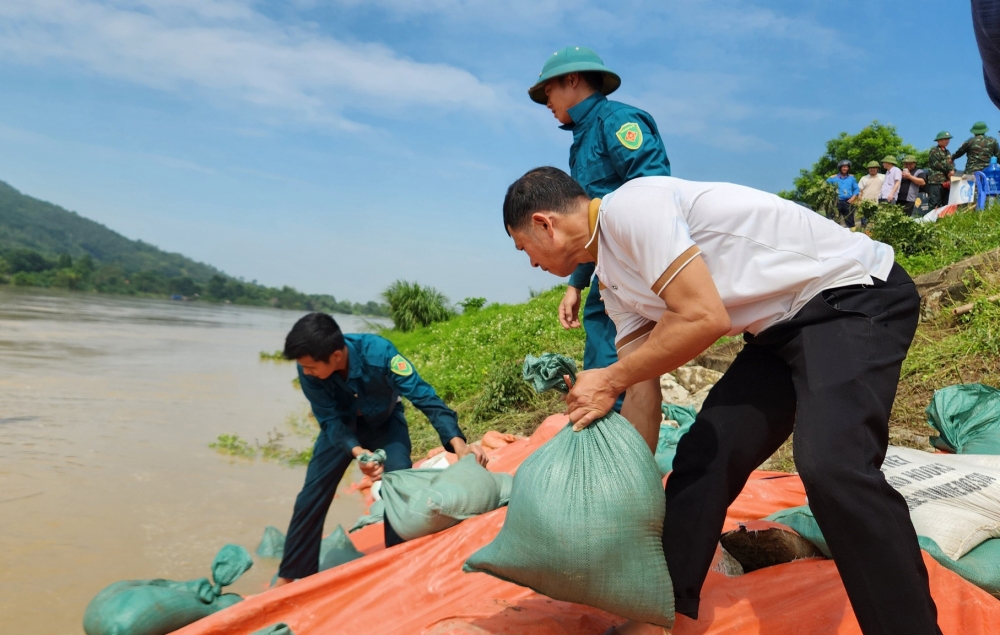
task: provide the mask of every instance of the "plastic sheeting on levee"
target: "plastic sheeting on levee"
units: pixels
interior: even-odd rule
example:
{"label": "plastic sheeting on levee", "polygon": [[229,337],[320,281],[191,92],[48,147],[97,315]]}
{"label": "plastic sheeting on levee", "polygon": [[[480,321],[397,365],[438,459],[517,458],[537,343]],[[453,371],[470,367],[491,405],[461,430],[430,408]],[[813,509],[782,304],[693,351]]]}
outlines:
{"label": "plastic sheeting on levee", "polygon": [[1000,454],[1000,390],[980,384],[959,384],[936,390],[926,410],[929,424],[939,432],[940,436],[930,439],[935,446],[943,451],[961,454]]}
{"label": "plastic sheeting on levee", "polygon": [[[550,600],[527,589],[485,575],[461,573],[462,563],[475,551],[493,539],[504,521],[505,508],[464,522],[443,532],[384,550],[381,527],[373,524],[350,535],[357,548],[370,556],[251,598],[178,631],[178,635],[246,635],[279,621],[287,623],[297,635],[368,632],[375,628],[380,635],[599,635],[622,619],[588,607]],[[850,635],[861,634],[832,560],[809,559],[776,566],[732,579],[711,571],[703,592],[700,621],[678,615],[673,635],[797,635],[804,633]],[[1000,602],[925,556],[933,594],[938,604],[940,626],[946,635],[988,635],[1000,621]],[[725,529],[807,502],[798,476],[772,472],[756,472],[729,510]],[[565,426],[565,416],[550,417],[532,436],[499,449],[488,468],[513,473],[522,460]]]}

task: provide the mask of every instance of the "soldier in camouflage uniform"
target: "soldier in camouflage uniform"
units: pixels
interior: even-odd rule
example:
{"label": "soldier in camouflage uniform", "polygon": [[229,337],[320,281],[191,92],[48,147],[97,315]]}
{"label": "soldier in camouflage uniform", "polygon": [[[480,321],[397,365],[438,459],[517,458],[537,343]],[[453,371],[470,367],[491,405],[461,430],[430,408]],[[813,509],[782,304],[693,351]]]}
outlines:
{"label": "soldier in camouflage uniform", "polygon": [[990,158],[994,156],[1000,156],[1000,145],[995,138],[984,135],[989,130],[984,122],[978,122],[970,129],[974,136],[962,144],[952,156],[953,161],[964,155],[968,155],[964,174],[972,176],[976,171],[980,171],[990,163]]}
{"label": "soldier in camouflage uniform", "polygon": [[[935,209],[941,205],[942,184],[950,182],[950,178],[954,171],[953,159],[947,148],[952,136],[948,131],[942,131],[935,138],[937,145],[930,150],[929,155],[927,184],[926,188],[930,209]],[[972,160],[970,156],[967,162]]]}

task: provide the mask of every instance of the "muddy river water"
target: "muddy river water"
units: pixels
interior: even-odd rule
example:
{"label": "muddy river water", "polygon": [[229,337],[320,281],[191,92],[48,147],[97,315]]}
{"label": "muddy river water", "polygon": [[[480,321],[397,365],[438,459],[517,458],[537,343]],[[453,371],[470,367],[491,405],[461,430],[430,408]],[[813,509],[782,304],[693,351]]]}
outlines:
{"label": "muddy river water", "polygon": [[[253,552],[266,524],[285,530],[305,471],[270,462],[224,457],[207,446],[221,434],[236,434],[254,443],[307,407],[302,394],[292,388],[293,365],[259,361],[259,351],[280,349],[286,331],[303,312],[48,292],[0,286],[0,622],[3,632],[80,635],[83,609],[97,591],[116,580],[158,578],[185,580],[209,575],[213,555],[226,543],[241,544]],[[245,594],[261,592],[277,569],[277,561],[255,558],[255,566],[229,590]],[[327,520],[327,531],[339,523],[350,526],[362,511],[359,497],[344,493],[336,499]],[[364,320],[350,316],[337,316],[345,332],[368,330]]]}

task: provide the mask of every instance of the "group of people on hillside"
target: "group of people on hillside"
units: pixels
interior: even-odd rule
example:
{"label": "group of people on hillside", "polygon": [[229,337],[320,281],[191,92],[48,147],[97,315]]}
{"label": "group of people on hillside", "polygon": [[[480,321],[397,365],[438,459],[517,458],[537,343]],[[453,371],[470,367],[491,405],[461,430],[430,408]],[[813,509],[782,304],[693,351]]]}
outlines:
{"label": "group of people on hillside", "polygon": [[[827,541],[862,631],[867,634],[940,635],[926,569],[904,499],[887,483],[880,469],[887,447],[889,417],[902,363],[917,326],[919,298],[912,280],[894,260],[893,249],[768,192],[728,183],[702,183],[675,178],[657,124],[647,112],[607,98],[622,82],[592,49],[570,46],[551,55],[528,95],[548,108],[573,139],[569,156],[570,175],[554,166],[531,169],[508,188],[502,208],[504,226],[516,249],[526,253],[532,266],[570,280],[557,314],[564,328],[578,328],[584,290],[585,367],[566,397],[568,420],[578,432],[615,409],[637,428],[652,453],[662,420],[659,378],[692,360],[724,335],[742,336],[746,344],[724,376],[714,385],[689,431],[681,438],[666,485],[663,553],[673,580],[677,614],[698,620],[701,591],[716,551],[728,508],[751,475],[794,432],[794,457],[814,514]],[[410,441],[400,398],[405,397],[430,418],[446,450],[487,462],[477,446],[467,443],[455,415],[394,346],[376,335],[344,335],[330,316],[312,313],[298,322],[286,338],[284,356],[297,361],[302,387],[322,428],[289,527],[278,585],[316,573],[323,522],[338,482],[354,458],[369,477],[410,466]],[[904,157],[905,174],[889,156],[884,177],[877,170],[841,192],[897,201],[931,180]],[[664,633],[658,626],[628,622],[608,631],[622,635]],[[386,522],[386,545],[400,541]],[[377,448],[386,450],[382,463],[370,461]]]}
{"label": "group of people on hillside", "polygon": [[[912,216],[921,190],[925,194],[930,210],[946,204],[951,177],[955,174],[954,160],[967,155],[964,175],[971,175],[986,168],[993,157],[1000,157],[1000,145],[996,139],[987,135],[988,129],[986,122],[975,122],[971,130],[972,135],[952,155],[947,149],[953,135],[943,130],[935,138],[935,146],[929,151],[927,169],[917,168],[917,158],[913,155],[904,155],[901,170],[894,155],[886,155],[880,163],[872,160],[865,166],[868,172],[859,181],[851,174],[852,162],[846,159],[839,162],[838,172],[826,180],[838,190],[837,211],[848,228],[854,228],[856,223],[854,211],[856,204],[863,200],[903,205],[906,214]],[[861,226],[866,227],[868,219],[862,216]]]}

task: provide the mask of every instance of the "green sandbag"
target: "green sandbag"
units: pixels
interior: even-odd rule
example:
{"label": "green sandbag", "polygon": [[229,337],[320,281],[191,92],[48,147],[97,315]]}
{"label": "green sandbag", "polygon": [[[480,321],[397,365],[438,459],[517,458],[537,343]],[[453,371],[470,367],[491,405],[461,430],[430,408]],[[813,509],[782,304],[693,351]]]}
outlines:
{"label": "green sandbag", "polygon": [[672,471],[672,464],[680,438],[688,431],[695,420],[697,414],[694,408],[690,406],[682,406],[671,404],[661,404],[662,412],[665,417],[678,423],[679,427],[674,427],[665,423],[661,425],[655,455],[655,460],[662,476]]}
{"label": "green sandbag", "polygon": [[278,623],[254,632],[250,635],[295,635],[294,633],[288,625],[284,623]]}
{"label": "green sandbag", "polygon": [[385,515],[398,535],[405,540],[411,540],[447,529],[466,519],[497,509],[509,499],[512,477],[507,474],[490,472],[480,465],[471,453],[444,470],[430,469],[418,469],[398,470],[384,474],[381,495],[385,505]]}
{"label": "green sandbag", "polygon": [[1000,390],[980,384],[962,384],[947,387],[935,392],[926,410],[929,424],[939,432],[940,436],[931,439],[937,449],[960,454],[983,454],[1000,455]]}
{"label": "green sandbag", "polygon": [[[356,549],[348,537],[342,526],[338,525],[331,534],[322,540],[320,545],[319,570],[322,571],[364,556]],[[272,526],[267,526],[264,535],[257,549],[257,554],[263,557],[269,557],[282,558],[286,537],[281,531]]]}
{"label": "green sandbag", "polygon": [[[643,438],[626,419],[613,412],[577,433],[569,425],[525,460],[516,473],[506,521],[496,538],[469,558],[462,569],[468,572],[482,572],[532,589],[554,599],[589,605],[629,619],[671,627],[674,619],[674,594],[661,543],[665,503],[659,470]],[[541,365],[536,357],[526,360],[524,376],[538,379],[534,369],[539,368],[550,377],[563,374],[575,375],[573,362],[567,359],[555,370],[550,359]],[[551,383],[544,377],[535,385]]]}
{"label": "green sandbag", "polygon": [[267,558],[282,558],[285,544],[285,536],[279,529],[273,526],[267,526],[264,531],[262,538],[256,550],[256,555]]}
{"label": "green sandbag", "polygon": [[221,594],[222,587],[232,585],[254,562],[245,548],[235,545],[226,545],[218,553],[212,565],[213,585],[207,578],[178,582],[160,579],[123,581],[110,585],[98,593],[87,606],[82,622],[86,635],[165,635],[243,600],[238,594]]}
{"label": "green sandbag", "polygon": [[371,504],[368,515],[360,516],[354,525],[350,528],[349,533],[352,533],[368,525],[383,522],[385,505],[383,500],[379,499]]}
{"label": "green sandbag", "polygon": [[319,570],[324,571],[365,556],[354,545],[340,524],[331,534],[321,542],[321,552]]}
{"label": "green sandbag", "polygon": [[[918,544],[941,565],[959,575],[971,583],[994,595],[1000,594],[1000,537],[986,540],[957,560],[951,559],[944,553],[933,539],[925,536],[918,536]],[[793,529],[801,536],[816,546],[828,559],[831,555],[825,539],[808,506],[801,506],[780,511],[768,516],[765,520],[781,523]]]}

